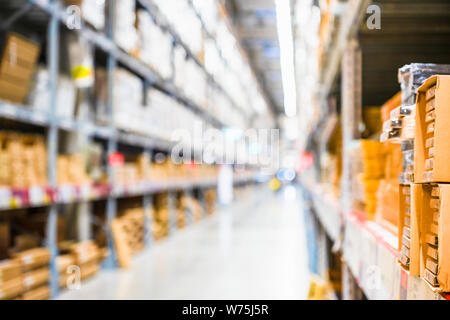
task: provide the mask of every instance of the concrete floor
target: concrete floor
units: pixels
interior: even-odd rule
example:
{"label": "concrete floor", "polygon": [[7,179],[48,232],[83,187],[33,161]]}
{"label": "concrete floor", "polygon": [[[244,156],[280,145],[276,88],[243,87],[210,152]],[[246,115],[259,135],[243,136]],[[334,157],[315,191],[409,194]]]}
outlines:
{"label": "concrete floor", "polygon": [[82,284],[80,290],[66,290],[60,294],[59,299],[306,299],[309,282],[306,241],[300,197],[295,189],[290,188],[277,195],[265,189],[261,189],[214,215],[175,233],[166,240],[157,243],[133,259],[132,267],[127,270],[103,270],[93,278]]}

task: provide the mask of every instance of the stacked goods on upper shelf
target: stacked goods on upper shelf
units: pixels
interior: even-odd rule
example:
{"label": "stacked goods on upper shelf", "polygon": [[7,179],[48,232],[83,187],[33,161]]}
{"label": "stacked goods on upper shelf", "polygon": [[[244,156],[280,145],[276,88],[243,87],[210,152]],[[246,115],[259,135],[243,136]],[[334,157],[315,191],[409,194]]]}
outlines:
{"label": "stacked goods on upper shelf", "polygon": [[139,54],[138,45],[138,34],[136,28],[136,0],[121,0],[115,2],[116,7],[114,11],[115,12],[114,23],[114,40],[118,46],[127,52],[131,54],[136,56]]}
{"label": "stacked goods on upper shelf", "polygon": [[402,153],[399,145],[388,141],[383,143],[384,161],[384,172],[383,177],[380,181],[377,193],[377,202],[376,221],[390,231],[395,234],[397,233],[398,212],[399,206],[399,192],[398,185],[399,187],[398,177],[402,169]]}
{"label": "stacked goods on upper shelf", "polygon": [[[143,95],[144,89],[142,80],[133,74],[123,69],[120,68],[115,71],[114,76],[113,105],[114,121],[117,127],[131,131],[138,132],[142,125],[139,121],[147,118],[144,116],[143,99]],[[107,110],[105,110],[105,117],[107,120]]]}
{"label": "stacked goods on upper shelf", "polygon": [[118,262],[121,268],[125,268],[129,267],[131,257],[140,251],[144,248],[145,224],[145,214],[143,208],[133,208],[124,210],[123,215],[115,219],[112,223],[111,227],[114,239]]}
{"label": "stacked goods on upper shelf", "polygon": [[201,22],[196,15],[196,13],[187,1],[173,0],[157,0],[155,3],[164,17],[169,23],[183,41],[189,48],[197,58],[201,58],[203,55],[204,47],[203,34]]}
{"label": "stacked goods on upper shelf", "polygon": [[20,189],[36,186],[43,186],[47,184],[47,153],[44,138],[38,135],[23,134],[7,132],[0,132],[0,185],[13,188]]}
{"label": "stacked goods on upper shelf", "polygon": [[376,212],[377,200],[376,195],[380,181],[384,176],[385,156],[383,146],[381,143],[373,140],[365,140],[360,140],[361,145],[362,167],[362,173],[359,174],[359,179],[363,187],[363,201],[366,213],[371,221],[374,217]]}
{"label": "stacked goods on upper shelf", "polygon": [[72,8],[71,12],[76,14],[81,13],[81,17],[87,22],[95,28],[101,31],[105,26],[105,1],[78,0],[64,0],[68,6],[76,6],[79,8]]}
{"label": "stacked goods on upper shelf", "polygon": [[450,292],[450,264],[448,243],[450,243],[448,237],[450,225],[450,208],[447,204],[450,200],[450,177],[448,165],[450,161],[450,133],[448,129],[448,114],[447,109],[450,102],[450,76],[439,75],[428,78],[418,89],[416,108],[416,126],[414,146],[415,151],[414,158],[414,186],[412,194],[413,198],[413,222],[419,226],[413,230],[411,239],[418,248],[414,252],[420,252],[420,257],[411,257],[411,273],[417,274],[420,268],[420,275],[432,286],[435,291]]}
{"label": "stacked goods on upper shelf", "polygon": [[[383,145],[385,156],[385,164],[384,177],[380,182],[377,194],[377,206],[376,221],[395,234],[397,233],[398,208],[399,202],[398,177],[402,170],[402,153],[399,145],[391,142],[392,141],[384,141]],[[399,92],[386,102],[381,108],[381,123],[383,124],[389,120],[391,111],[401,105],[401,93]]]}
{"label": "stacked goods on upper shelf", "polygon": [[[113,91],[114,111],[114,123],[118,128],[140,134],[156,136],[166,140],[170,140],[174,131],[177,130],[185,136],[187,136],[186,131],[193,137],[195,127],[203,125],[203,120],[172,97],[156,89],[152,88],[145,90],[141,79],[129,72],[123,69],[117,69],[114,75],[115,90]],[[106,99],[104,97],[97,100],[97,117],[99,121],[107,123],[108,115],[104,102]],[[105,81],[103,72],[97,71],[96,91],[98,97],[104,96],[106,81],[101,82],[101,78]],[[144,94],[146,103],[144,105]],[[177,117],[172,116],[177,113]]]}
{"label": "stacked goods on upper shelf", "polygon": [[72,154],[70,155],[58,155],[57,162],[57,173],[58,185],[70,184],[77,185],[90,184],[92,181],[88,174],[86,170],[86,166],[85,162],[83,158],[80,154]]}
{"label": "stacked goods on upper shelf", "polygon": [[1,51],[0,72],[0,99],[4,99],[16,103],[23,103],[28,93],[30,83],[35,66],[39,56],[40,48],[38,44],[16,33],[11,32],[6,34],[2,34],[0,40]]}
{"label": "stacked goods on upper shelf", "polygon": [[71,285],[77,285],[76,281],[83,281],[95,275],[100,269],[100,262],[107,256],[108,252],[106,248],[99,248],[95,242],[88,240],[89,241],[75,242],[68,241],[59,243],[59,251],[60,255],[57,259],[57,266],[60,276],[59,281],[60,287],[65,288]]}
{"label": "stacked goods on upper shelf", "polygon": [[145,154],[140,154],[132,161],[127,161],[122,165],[113,167],[114,180],[117,185],[131,185],[140,182],[165,182],[178,179],[181,180],[192,181],[206,179],[213,179],[217,178],[217,169],[215,166],[201,165],[194,166],[183,164],[176,164],[167,159],[162,162],[151,163],[150,157]]}
{"label": "stacked goods on upper shelf", "polygon": [[[155,23],[149,13],[143,9],[139,9],[137,13],[137,26],[139,38],[139,58],[153,69],[158,71],[163,78],[169,78],[172,74],[171,60],[167,58],[170,57],[172,53],[172,36]],[[157,45],[157,50],[155,50],[155,45]]]}
{"label": "stacked goods on upper shelf", "polygon": [[48,284],[50,274],[49,270],[50,252],[45,248],[35,248],[17,253],[13,255],[12,259],[7,260],[0,262],[0,300],[6,299],[33,300],[41,300],[50,298],[50,291]]}
{"label": "stacked goods on upper shelf", "polygon": [[[34,75],[31,86],[30,93],[27,98],[27,105],[31,106],[34,109],[45,113],[49,113],[50,101],[50,75],[48,70],[44,65],[39,65]],[[58,84],[56,100],[56,115],[60,118],[67,118],[69,119],[74,117],[76,96],[75,86],[70,77],[62,74],[58,75]]]}
{"label": "stacked goods on upper shelf", "polygon": [[154,195],[153,200],[154,208],[153,212],[154,216],[153,217],[152,232],[155,240],[159,240],[168,236],[169,232],[169,213],[168,192],[163,192]]}
{"label": "stacked goods on upper shelf", "polygon": [[217,198],[217,190],[215,189],[209,189],[204,192],[205,204],[205,212],[209,215],[213,214],[215,211],[216,204]]}
{"label": "stacked goods on upper shelf", "polygon": [[416,117],[416,127],[414,165],[414,182],[418,183],[437,182],[450,182],[450,171],[448,167],[450,160],[450,132],[448,126],[450,117],[448,111],[448,107],[450,103],[450,76],[433,76],[426,80],[424,84],[419,88]]}
{"label": "stacked goods on upper shelf", "polygon": [[[174,132],[178,132],[177,139],[181,133],[184,137],[195,137],[195,128],[203,125],[203,119],[183,106],[174,99],[167,95],[155,89],[148,89],[146,93],[147,103],[144,115],[141,119],[142,127],[149,133],[159,136],[164,139],[171,139]],[[176,117],[172,116],[176,114]]]}

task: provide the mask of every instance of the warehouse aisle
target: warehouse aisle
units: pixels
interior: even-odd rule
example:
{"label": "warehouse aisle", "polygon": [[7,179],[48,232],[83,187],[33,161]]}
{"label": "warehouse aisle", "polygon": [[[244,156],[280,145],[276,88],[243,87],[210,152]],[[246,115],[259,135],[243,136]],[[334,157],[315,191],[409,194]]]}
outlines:
{"label": "warehouse aisle", "polygon": [[297,197],[295,188],[291,187],[276,195],[265,189],[256,189],[248,198],[217,213],[213,216],[174,234],[168,240],[154,244],[153,247],[135,258],[132,267],[128,270],[113,270],[103,271],[90,281],[83,283],[80,290],[67,291],[60,295],[59,299],[302,299],[306,298],[309,281],[306,242],[301,204]]}

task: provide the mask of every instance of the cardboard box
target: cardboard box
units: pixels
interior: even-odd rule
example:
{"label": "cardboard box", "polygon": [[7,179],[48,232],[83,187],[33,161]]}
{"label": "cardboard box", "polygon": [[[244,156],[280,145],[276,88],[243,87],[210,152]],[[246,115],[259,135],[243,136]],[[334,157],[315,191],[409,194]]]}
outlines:
{"label": "cardboard box", "polygon": [[46,267],[24,273],[22,279],[23,289],[28,290],[33,289],[45,284],[49,281],[50,273],[49,269],[50,268]]}
{"label": "cardboard box", "polygon": [[[416,204],[414,210],[420,217],[418,218],[420,234],[420,274],[436,292],[450,292],[450,257],[448,254],[450,251],[450,184],[415,184],[416,191],[414,203]],[[433,204],[439,204],[438,208],[436,209]],[[436,231],[435,225],[438,226]],[[437,234],[433,233],[437,231]]]}
{"label": "cardboard box", "polygon": [[[450,114],[447,109],[450,104],[450,76],[432,76],[426,80],[418,90],[416,109],[416,122],[415,143],[414,166],[414,183],[450,182],[450,171],[449,167],[450,159],[450,128],[448,124],[450,123]],[[430,110],[430,100],[427,101],[427,93],[434,90],[433,94],[428,93],[428,98],[436,100],[433,104],[435,110]],[[427,113],[427,105],[429,110]]]}
{"label": "cardboard box", "polygon": [[24,292],[21,296],[21,300],[48,300],[50,297],[50,290],[49,286],[45,285],[26,292]]}
{"label": "cardboard box", "polygon": [[80,242],[75,244],[71,246],[71,251],[75,259],[75,263],[80,266],[80,265],[94,261],[98,261],[97,260],[99,256],[99,251],[98,247],[93,241],[89,240],[89,241]]}
{"label": "cardboard box", "polygon": [[3,300],[15,298],[23,292],[23,287],[22,280],[20,277],[8,281],[0,285],[0,300]]}
{"label": "cardboard box", "polygon": [[[401,252],[403,245],[407,246],[409,255],[409,265],[406,265],[405,260],[402,261],[402,255],[400,255],[400,262],[403,268],[408,269],[410,276],[418,276],[420,273],[420,233],[422,202],[423,195],[422,186],[414,184],[409,186],[409,190],[410,194],[407,193],[408,189],[403,186],[400,187],[400,200],[399,204],[400,206],[398,224],[398,239],[399,249]],[[408,210],[408,202],[404,200],[408,197],[411,199]]]}
{"label": "cardboard box", "polygon": [[15,254],[14,257],[19,260],[21,264],[23,269],[28,270],[34,269],[41,266],[48,265],[50,260],[50,251],[46,248],[36,248],[28,250]]}
{"label": "cardboard box", "polygon": [[30,82],[37,60],[39,56],[40,48],[38,44],[16,33],[8,33],[5,38],[5,42],[0,63],[0,98],[8,100],[17,103],[23,103],[24,100],[29,89]]}
{"label": "cardboard box", "polygon": [[[409,270],[411,260],[410,256],[411,236],[411,202],[405,200],[411,197],[411,185],[399,185],[399,204],[398,227],[398,249],[400,253],[399,260],[403,268]],[[408,246],[404,243],[403,239],[407,239],[409,241]]]}
{"label": "cardboard box", "polygon": [[56,258],[56,262],[58,270],[58,271],[60,274],[65,273],[69,267],[76,264],[76,260],[74,255],[72,254],[64,254],[66,255],[61,255]]}
{"label": "cardboard box", "polygon": [[15,278],[18,278],[21,274],[21,264],[16,260],[6,260],[2,262],[0,262],[0,285],[4,284],[6,282]]}

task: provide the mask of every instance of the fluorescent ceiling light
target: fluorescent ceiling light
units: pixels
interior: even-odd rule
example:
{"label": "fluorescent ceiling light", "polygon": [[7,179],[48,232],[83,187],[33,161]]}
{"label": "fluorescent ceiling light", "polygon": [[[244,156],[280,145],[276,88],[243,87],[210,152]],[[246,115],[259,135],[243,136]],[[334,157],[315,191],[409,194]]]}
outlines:
{"label": "fluorescent ceiling light", "polygon": [[290,0],[275,0],[277,17],[277,26],[280,49],[280,59],[282,78],[285,112],[288,117],[292,117],[296,115],[297,110],[296,83],[295,78],[294,55],[292,28],[291,15]]}

